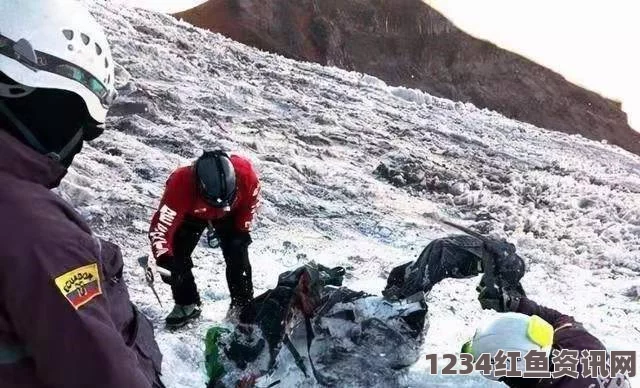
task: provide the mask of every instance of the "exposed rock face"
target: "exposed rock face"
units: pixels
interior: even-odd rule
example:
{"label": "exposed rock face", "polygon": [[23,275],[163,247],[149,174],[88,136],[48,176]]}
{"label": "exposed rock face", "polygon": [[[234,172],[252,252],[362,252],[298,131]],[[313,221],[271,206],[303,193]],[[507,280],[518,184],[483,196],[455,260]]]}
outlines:
{"label": "exposed rock face", "polygon": [[470,102],[479,107],[492,109],[512,118],[546,128],[571,133],[578,133],[588,138],[608,141],[640,155],[640,134],[630,128],[620,104],[570,83],[558,74],[525,58],[473,37],[454,26],[449,20],[420,0],[211,0],[201,5],[176,15],[197,26],[221,33],[237,41],[295,59],[315,62],[373,75],[392,85],[421,89],[433,95],[457,101]]}

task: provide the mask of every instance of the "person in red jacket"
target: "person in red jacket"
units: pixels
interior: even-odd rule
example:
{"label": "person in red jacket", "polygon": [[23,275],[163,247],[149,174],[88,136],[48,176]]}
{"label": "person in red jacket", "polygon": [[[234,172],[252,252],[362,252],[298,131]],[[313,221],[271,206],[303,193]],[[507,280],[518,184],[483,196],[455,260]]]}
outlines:
{"label": "person in red jacket", "polygon": [[191,256],[204,230],[208,229],[207,237],[210,247],[221,247],[226,265],[226,277],[231,299],[231,309],[246,305],[253,297],[252,275],[248,252],[248,247],[252,241],[250,232],[254,216],[259,203],[260,181],[250,161],[243,157],[235,155],[230,156],[221,150],[203,153],[193,165],[179,168],[172,173],[166,183],[165,191],[157,211],[152,218],[149,233],[152,251],[158,266],[171,272],[161,276],[164,282],[171,285],[175,306],[165,320],[169,328],[179,328],[200,315],[201,302],[192,271],[193,265]]}

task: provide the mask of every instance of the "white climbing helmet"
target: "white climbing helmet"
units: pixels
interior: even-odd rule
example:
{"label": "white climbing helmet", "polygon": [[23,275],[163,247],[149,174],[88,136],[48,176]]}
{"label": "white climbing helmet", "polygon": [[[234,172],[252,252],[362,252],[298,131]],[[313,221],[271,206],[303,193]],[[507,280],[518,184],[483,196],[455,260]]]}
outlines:
{"label": "white climbing helmet", "polygon": [[[546,357],[550,355],[553,342],[554,330],[550,323],[535,315],[531,316],[519,313],[510,312],[498,314],[487,321],[477,329],[472,339],[463,345],[462,353],[470,353],[476,362],[484,352],[490,354],[492,362],[500,349],[505,353],[510,352],[520,352],[523,358],[531,350],[544,352]],[[516,368],[520,371],[525,371],[525,360],[521,357]],[[494,370],[489,374],[482,374],[486,378],[498,381],[500,377],[494,376]],[[509,365],[509,359],[506,364]]]}
{"label": "white climbing helmet", "polygon": [[99,123],[104,123],[108,109],[116,96],[114,84],[114,65],[110,49],[102,28],[79,0],[19,0],[19,1],[0,1],[0,71],[20,85],[10,84],[0,82],[0,96],[9,98],[25,96],[35,88],[49,88],[66,90],[78,94],[84,101],[91,117]]}

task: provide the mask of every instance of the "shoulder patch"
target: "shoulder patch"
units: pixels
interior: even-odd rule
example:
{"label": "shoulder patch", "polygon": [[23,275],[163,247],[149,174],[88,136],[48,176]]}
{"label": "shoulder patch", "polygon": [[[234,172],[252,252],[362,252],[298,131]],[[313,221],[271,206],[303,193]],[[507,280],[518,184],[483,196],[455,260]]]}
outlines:
{"label": "shoulder patch", "polygon": [[63,295],[76,310],[90,301],[97,296],[102,294],[99,271],[96,263],[74,269],[56,278],[55,283]]}

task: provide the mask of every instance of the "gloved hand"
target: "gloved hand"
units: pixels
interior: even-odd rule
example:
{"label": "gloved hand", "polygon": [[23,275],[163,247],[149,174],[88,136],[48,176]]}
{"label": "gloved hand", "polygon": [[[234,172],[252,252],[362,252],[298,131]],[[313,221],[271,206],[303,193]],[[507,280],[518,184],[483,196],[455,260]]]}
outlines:
{"label": "gloved hand", "polygon": [[491,285],[484,284],[484,276],[480,283],[476,289],[479,293],[478,298],[480,304],[483,309],[491,309],[500,312],[516,312],[521,298],[524,296],[520,291],[513,287],[503,287],[495,284]]}
{"label": "gloved hand", "polygon": [[189,269],[182,265],[178,265],[176,258],[170,256],[160,258],[157,262],[157,266],[162,268],[170,272],[172,275],[168,276],[160,274],[163,282],[170,285],[176,285],[181,284],[188,270]]}
{"label": "gloved hand", "polygon": [[493,257],[494,269],[494,276],[500,278],[502,285],[506,287],[517,288],[521,279],[525,275],[526,268],[524,260],[516,254],[516,249],[514,245],[504,240],[488,240],[484,242],[484,250]]}

